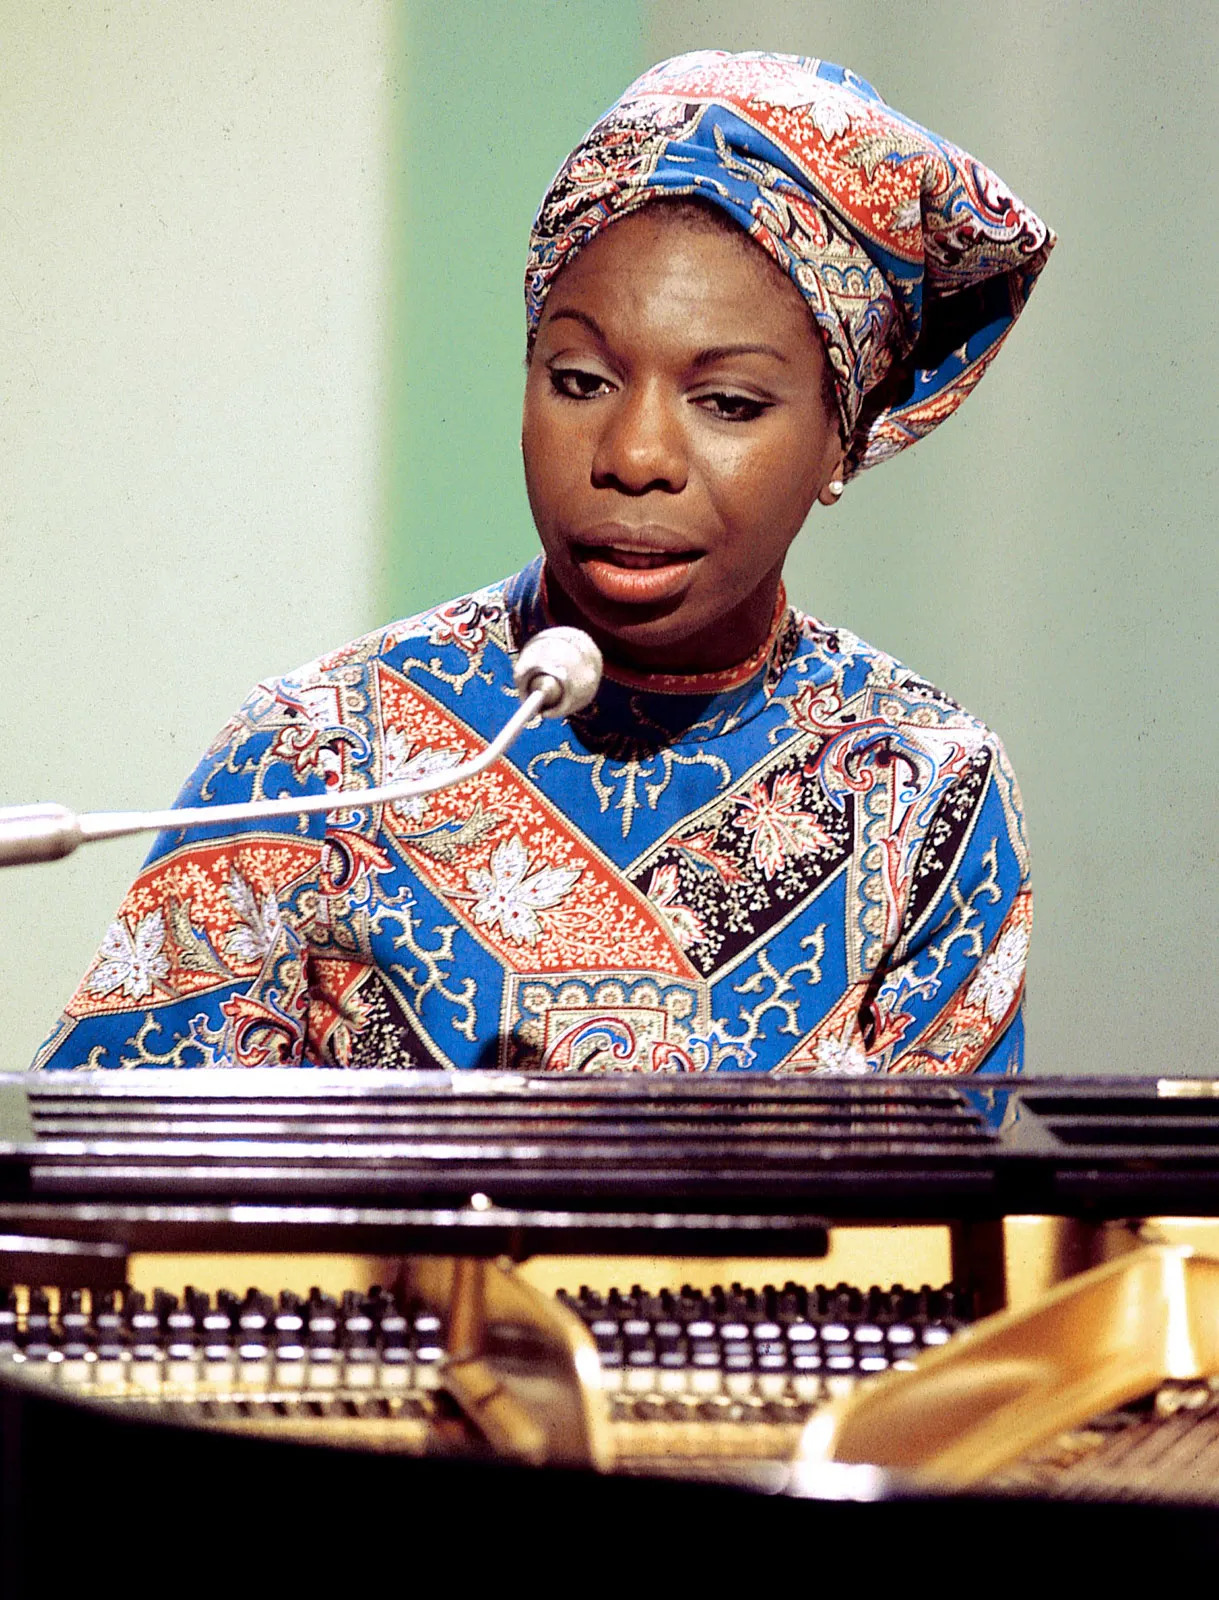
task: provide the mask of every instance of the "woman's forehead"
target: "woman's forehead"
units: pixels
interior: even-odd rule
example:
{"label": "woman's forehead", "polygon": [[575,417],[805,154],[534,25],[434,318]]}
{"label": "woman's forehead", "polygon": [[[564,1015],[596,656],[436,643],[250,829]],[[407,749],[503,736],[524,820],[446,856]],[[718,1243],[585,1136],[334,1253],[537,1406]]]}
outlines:
{"label": "woman's forehead", "polygon": [[706,345],[769,344],[784,361],[820,354],[821,342],[800,295],[784,272],[744,232],[731,226],[708,225],[693,208],[654,204],[638,210],[603,231],[563,269],[549,294],[540,325],[556,334],[579,327],[607,338],[663,337],[668,340]]}

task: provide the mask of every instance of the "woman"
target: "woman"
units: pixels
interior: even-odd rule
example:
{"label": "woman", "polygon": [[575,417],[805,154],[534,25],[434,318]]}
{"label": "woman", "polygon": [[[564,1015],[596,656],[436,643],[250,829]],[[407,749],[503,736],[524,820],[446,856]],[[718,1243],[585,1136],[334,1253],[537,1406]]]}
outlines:
{"label": "woman", "polygon": [[832,510],[850,477],[920,438],[959,406],[997,351],[1047,258],[1054,236],[979,163],[891,111],[862,79],[810,58],[703,52],[662,64],[634,84],[560,169],[535,220],[526,280],[529,353],[522,438],[527,486],[545,557],[508,581],[383,630],[255,691],[188,781],[181,805],[370,786],[455,765],[483,746],[505,720],[518,648],[552,619],[587,627],[606,653],[607,675],[593,706],[570,722],[539,722],[484,776],[423,800],[207,834],[162,834],[37,1064],[46,1067],[253,1065],[496,1066],[518,1070],[1018,1071],[1021,997],[1032,906],[1018,792],[997,738],[945,696],[882,653],[787,606],[781,577],[785,553],[811,511]]}

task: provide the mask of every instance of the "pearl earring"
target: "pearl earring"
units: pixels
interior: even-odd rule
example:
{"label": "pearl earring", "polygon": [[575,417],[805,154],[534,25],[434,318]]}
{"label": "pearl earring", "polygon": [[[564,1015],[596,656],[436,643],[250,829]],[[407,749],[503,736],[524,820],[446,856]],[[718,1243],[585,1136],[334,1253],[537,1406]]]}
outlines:
{"label": "pearl earring", "polygon": [[836,499],[840,498],[844,492],[845,488],[845,483],[841,480],[836,479],[829,482],[827,487],[832,496]]}

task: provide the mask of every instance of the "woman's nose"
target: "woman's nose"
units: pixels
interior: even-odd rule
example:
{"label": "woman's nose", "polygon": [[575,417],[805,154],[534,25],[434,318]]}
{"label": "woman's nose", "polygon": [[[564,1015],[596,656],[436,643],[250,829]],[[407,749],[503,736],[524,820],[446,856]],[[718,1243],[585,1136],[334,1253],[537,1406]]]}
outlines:
{"label": "woman's nose", "polygon": [[604,424],[596,444],[592,466],[592,486],[616,488],[628,494],[639,495],[655,490],[678,494],[687,484],[688,466],[685,434],[675,409],[681,402],[666,397],[658,384],[650,384],[622,389],[613,405],[604,408]]}

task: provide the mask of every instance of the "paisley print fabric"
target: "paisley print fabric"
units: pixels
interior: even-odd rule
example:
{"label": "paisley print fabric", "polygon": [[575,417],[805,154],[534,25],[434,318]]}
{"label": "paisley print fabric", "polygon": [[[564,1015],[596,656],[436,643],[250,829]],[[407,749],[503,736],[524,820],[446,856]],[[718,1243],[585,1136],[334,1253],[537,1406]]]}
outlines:
{"label": "paisley print fabric", "polygon": [[363,638],[293,675],[259,686],[204,756],[178,802],[190,806],[344,788],[358,793],[330,815],[161,835],[36,1064],[46,1068],[253,1066],[494,1067],[523,1071],[965,1072],[1019,1068],[1023,977],[1032,910],[1019,794],[997,738],[930,685],[859,639],[781,606],[767,648],[737,671],[694,680],[608,675],[592,707],[572,721],[539,720],[484,774],[441,793],[387,807],[360,806],[358,791],[395,778],[448,769],[483,748],[511,713],[513,656],[548,617],[540,561],[511,580]]}
{"label": "paisley print fabric", "polygon": [[955,411],[977,383],[1018,316],[1056,240],[1050,229],[980,162],[886,106],[872,86],[847,69],[811,57],[706,51],[680,56],[652,68],[633,84],[564,163],[540,205],[532,234],[526,277],[527,322],[531,341],[548,291],[560,269],[605,226],[658,197],[696,197],[720,209],[749,233],[791,277],[825,337],[852,473],[874,464],[919,439]]}

